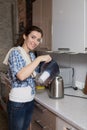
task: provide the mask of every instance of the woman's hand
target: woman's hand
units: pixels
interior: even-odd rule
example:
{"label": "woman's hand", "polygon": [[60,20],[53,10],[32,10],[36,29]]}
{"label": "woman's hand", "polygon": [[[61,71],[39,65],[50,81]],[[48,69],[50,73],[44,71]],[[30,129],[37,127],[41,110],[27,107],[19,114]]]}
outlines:
{"label": "woman's hand", "polygon": [[52,59],[50,55],[44,55],[37,57],[40,58],[40,62],[46,61],[45,62],[47,63],[51,61]]}

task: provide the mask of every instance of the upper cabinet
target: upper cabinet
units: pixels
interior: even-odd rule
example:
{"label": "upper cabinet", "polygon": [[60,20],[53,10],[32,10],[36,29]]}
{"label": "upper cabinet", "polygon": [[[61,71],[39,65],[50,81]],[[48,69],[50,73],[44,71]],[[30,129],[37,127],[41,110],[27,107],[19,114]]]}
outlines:
{"label": "upper cabinet", "polygon": [[52,11],[52,4],[51,0],[36,0],[33,2],[32,13],[32,19],[33,25],[35,25],[41,27],[41,29],[42,29],[44,34],[43,39],[43,43],[41,44],[40,45],[38,49],[43,50],[51,50],[51,40],[52,42],[51,37],[51,33],[52,19],[51,21],[52,14],[51,9]]}
{"label": "upper cabinet", "polygon": [[63,50],[61,51],[78,52],[85,52],[87,49],[87,0],[53,0],[52,3],[52,50],[54,51]]}
{"label": "upper cabinet", "polygon": [[33,20],[32,20],[34,25],[37,25],[42,28],[44,33],[43,42],[40,46],[40,50],[50,50],[60,52],[60,51],[69,52],[74,52],[79,53],[79,52],[83,53],[87,51],[87,0],[35,0],[33,3]]}

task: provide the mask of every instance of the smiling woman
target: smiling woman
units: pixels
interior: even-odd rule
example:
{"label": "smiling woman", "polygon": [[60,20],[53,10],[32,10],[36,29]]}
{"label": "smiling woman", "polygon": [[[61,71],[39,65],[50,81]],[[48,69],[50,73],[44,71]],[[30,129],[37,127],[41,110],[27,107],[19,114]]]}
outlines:
{"label": "smiling woman", "polygon": [[26,43],[27,48],[31,49],[29,50],[33,50],[40,44],[41,40],[41,36],[42,37],[40,33],[36,31],[33,31],[29,34],[31,35],[26,36],[25,34],[23,35],[24,41],[25,45]]}
{"label": "smiling woman", "polygon": [[[32,33],[32,30],[35,34],[37,31],[37,34],[38,32],[40,36],[41,35],[39,39],[37,40],[40,44],[42,42],[43,32],[41,29],[36,26],[32,26],[27,28],[25,30],[25,27],[23,31],[22,29],[22,32],[17,42],[14,46],[22,46],[24,42],[25,37],[29,38],[28,37],[28,35],[34,40],[36,37],[37,39],[36,35]],[[39,31],[39,29],[40,29],[40,30]],[[30,34],[31,35],[29,35],[29,34]]]}
{"label": "smiling woman", "polygon": [[32,26],[24,30],[20,44],[18,42],[16,47],[11,48],[7,54],[5,59],[3,63],[7,65],[8,65],[8,75],[11,85],[11,89],[9,94],[9,98],[7,106],[8,115],[9,123],[9,129],[12,130],[27,130],[28,126],[29,127],[32,116],[34,106],[35,88],[36,85],[35,80],[34,80],[39,71],[39,66],[40,62],[49,62],[53,59],[49,56],[51,55],[44,55],[36,57],[35,58],[35,54],[33,52],[34,49],[39,45],[42,40],[43,34],[42,30],[38,27],[36,26]]}

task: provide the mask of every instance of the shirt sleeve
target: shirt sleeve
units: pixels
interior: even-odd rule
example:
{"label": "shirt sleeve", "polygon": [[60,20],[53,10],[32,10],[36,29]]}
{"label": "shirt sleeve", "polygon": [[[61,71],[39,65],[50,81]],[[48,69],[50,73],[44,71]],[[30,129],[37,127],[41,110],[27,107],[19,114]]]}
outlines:
{"label": "shirt sleeve", "polygon": [[15,78],[15,77],[20,70],[26,65],[26,63],[22,57],[19,51],[17,50],[13,50],[10,55],[9,58],[8,62],[9,60],[9,65],[11,73],[13,78]]}

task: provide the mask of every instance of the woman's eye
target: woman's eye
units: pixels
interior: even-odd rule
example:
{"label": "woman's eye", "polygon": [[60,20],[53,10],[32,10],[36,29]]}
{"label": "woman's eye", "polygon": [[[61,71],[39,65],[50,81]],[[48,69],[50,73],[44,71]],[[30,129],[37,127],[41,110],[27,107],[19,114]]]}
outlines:
{"label": "woman's eye", "polygon": [[37,39],[37,40],[40,44],[41,40],[41,39]]}
{"label": "woman's eye", "polygon": [[31,36],[33,40],[34,39],[37,38],[35,36]]}

